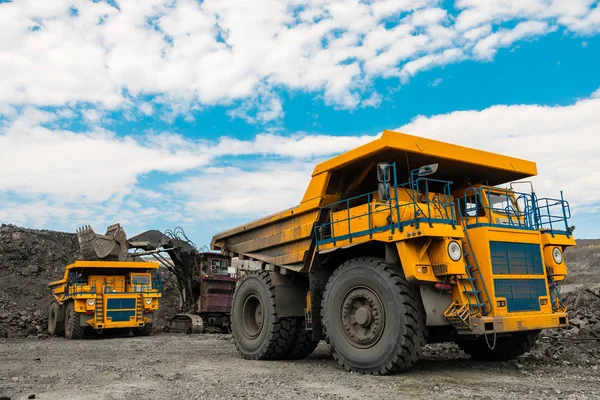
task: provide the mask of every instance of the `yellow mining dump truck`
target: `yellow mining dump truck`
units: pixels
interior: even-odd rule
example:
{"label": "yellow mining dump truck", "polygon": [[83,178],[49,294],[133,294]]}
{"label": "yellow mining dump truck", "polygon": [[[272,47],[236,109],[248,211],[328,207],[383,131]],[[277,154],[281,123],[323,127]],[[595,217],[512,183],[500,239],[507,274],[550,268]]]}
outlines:
{"label": "yellow mining dump truck", "polygon": [[158,303],[161,296],[162,282],[158,273],[159,264],[155,262],[105,261],[77,261],[66,267],[64,278],[48,284],[55,300],[50,307],[48,329],[50,334],[64,336],[68,339],[78,339],[83,338],[86,328],[100,332],[105,329],[130,328],[134,335],[146,336],[152,332],[153,315],[158,309]]}
{"label": "yellow mining dump truck", "polygon": [[567,274],[563,258],[564,248],[574,245],[568,202],[561,199],[538,198],[533,190],[524,193],[513,190],[514,182],[536,175],[536,165],[532,162],[386,130],[377,140],[317,165],[301,205],[213,236],[212,247],[234,257],[261,261],[257,270],[246,272],[236,288],[232,305],[232,329],[234,341],[242,356],[249,359],[303,358],[313,351],[319,338],[329,340],[336,359],[346,370],[364,373],[383,374],[407,370],[417,361],[424,343],[454,341],[475,360],[506,360],[520,355],[532,347],[541,329],[567,326],[567,314],[556,286]]}

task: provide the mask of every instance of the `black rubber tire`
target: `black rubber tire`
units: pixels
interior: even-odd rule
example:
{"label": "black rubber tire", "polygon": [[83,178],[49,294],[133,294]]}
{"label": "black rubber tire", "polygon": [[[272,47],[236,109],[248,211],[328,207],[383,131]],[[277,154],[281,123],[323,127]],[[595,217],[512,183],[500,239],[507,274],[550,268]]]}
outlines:
{"label": "black rubber tire", "polygon": [[[485,338],[476,339],[476,340],[461,341],[457,343],[460,349],[471,356],[471,359],[481,361],[505,361],[513,359],[531,350],[535,346],[540,330],[533,331],[517,332],[510,335],[497,338],[493,351],[491,350],[486,342]],[[490,345],[493,345],[494,340],[488,334],[488,341]]]}
{"label": "black rubber tire", "polygon": [[305,329],[305,317],[297,317],[296,330],[293,343],[288,354],[284,357],[287,359],[294,360],[306,358],[314,352],[319,342],[318,340],[313,340],[311,331]]}
{"label": "black rubber tire", "polygon": [[51,304],[49,313],[48,322],[48,333],[51,335],[60,336],[64,336],[65,333],[64,328],[64,311],[62,305],[55,301]]}
{"label": "black rubber tire", "polygon": [[[283,359],[289,352],[294,341],[296,329],[296,318],[292,317],[281,318],[277,317],[275,302],[275,289],[268,271],[252,271],[246,273],[243,278],[239,281],[234,293],[232,302],[231,321],[232,337],[237,348],[243,358],[253,360],[270,360]],[[256,309],[254,327],[251,323],[251,318],[243,312]],[[260,316],[261,322],[256,321]]]}
{"label": "black rubber tire", "polygon": [[152,323],[148,323],[144,325],[142,329],[138,328],[132,328],[131,330],[134,336],[147,336],[151,335],[153,329],[153,325]]}
{"label": "black rubber tire", "polygon": [[80,319],[79,315],[75,310],[73,301],[69,301],[66,306],[65,313],[65,323],[64,321],[65,338],[71,340],[75,340],[83,338],[85,333],[85,327],[80,325]]}
{"label": "black rubber tire", "polygon": [[[349,260],[336,269],[327,283],[322,304],[322,319],[326,336],[330,342],[334,357],[345,370],[349,371],[379,375],[402,372],[411,368],[418,360],[426,340],[425,314],[418,291],[406,281],[402,270],[395,266],[386,263],[380,258],[362,257]],[[378,331],[380,336],[374,340],[370,347],[360,348],[350,340],[344,331],[342,306],[347,295],[358,288],[366,288],[375,295],[380,303],[382,312],[373,315],[384,316],[377,326],[383,325]]]}

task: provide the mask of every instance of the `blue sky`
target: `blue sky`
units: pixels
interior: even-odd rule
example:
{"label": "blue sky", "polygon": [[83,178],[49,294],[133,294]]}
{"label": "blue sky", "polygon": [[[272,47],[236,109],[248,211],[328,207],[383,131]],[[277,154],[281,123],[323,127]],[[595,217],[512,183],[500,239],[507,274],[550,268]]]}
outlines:
{"label": "blue sky", "polygon": [[140,4],[128,1],[44,1],[0,2],[0,222],[70,231],[83,224],[92,224],[98,232],[119,220],[130,235],[152,228],[164,230],[181,225],[197,244],[208,244],[213,233],[299,203],[315,163],[375,138],[385,128],[533,160],[538,163],[537,192],[555,198],[561,188],[573,206],[576,237],[600,237],[600,138],[600,8],[597,0],[490,0],[484,3],[473,0],[301,1],[147,1]]}

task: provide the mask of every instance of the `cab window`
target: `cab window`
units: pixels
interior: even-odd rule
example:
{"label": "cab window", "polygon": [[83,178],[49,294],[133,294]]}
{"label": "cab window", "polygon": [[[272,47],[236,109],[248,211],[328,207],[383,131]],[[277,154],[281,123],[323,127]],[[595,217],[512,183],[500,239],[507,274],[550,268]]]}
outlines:
{"label": "cab window", "polygon": [[220,259],[211,259],[211,265],[213,273],[222,274],[224,274],[228,273],[228,260]]}
{"label": "cab window", "polygon": [[489,206],[493,211],[495,213],[507,215],[508,213],[513,215],[518,213],[518,207],[514,200],[513,196],[508,195],[508,196],[504,193],[497,193],[490,192],[488,195],[489,202]]}

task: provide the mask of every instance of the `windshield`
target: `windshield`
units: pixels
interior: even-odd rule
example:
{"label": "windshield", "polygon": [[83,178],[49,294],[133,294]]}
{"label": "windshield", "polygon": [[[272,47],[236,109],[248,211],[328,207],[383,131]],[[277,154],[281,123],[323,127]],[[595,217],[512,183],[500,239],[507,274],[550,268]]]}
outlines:
{"label": "windshield", "polygon": [[519,213],[519,209],[512,195],[505,193],[500,193],[488,192],[489,206],[495,213],[506,214],[512,214],[514,215]]}
{"label": "windshield", "polygon": [[215,274],[227,274],[228,272],[228,260],[220,259],[216,259],[212,258],[211,261],[212,272]]}
{"label": "windshield", "polygon": [[132,283],[135,285],[149,285],[150,283],[150,276],[145,275],[135,276],[136,275],[132,276]]}

